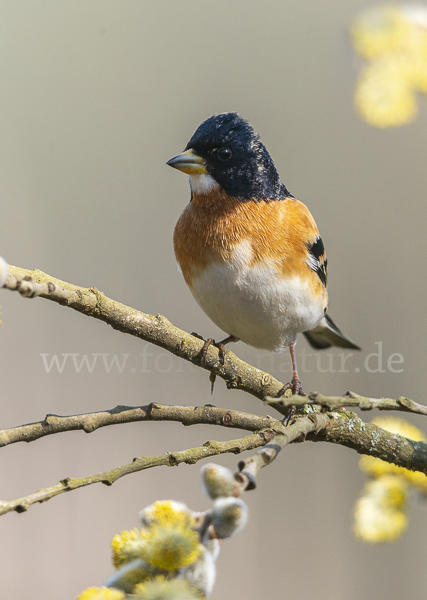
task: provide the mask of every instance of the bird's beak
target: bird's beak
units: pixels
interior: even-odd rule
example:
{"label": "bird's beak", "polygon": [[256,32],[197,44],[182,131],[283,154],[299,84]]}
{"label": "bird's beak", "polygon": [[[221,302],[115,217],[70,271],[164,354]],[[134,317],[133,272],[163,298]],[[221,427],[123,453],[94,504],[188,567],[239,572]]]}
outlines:
{"label": "bird's beak", "polygon": [[173,158],[169,160],[166,164],[183,172],[190,175],[195,174],[206,174],[207,172],[206,166],[204,160],[192,149],[190,149],[185,151]]}

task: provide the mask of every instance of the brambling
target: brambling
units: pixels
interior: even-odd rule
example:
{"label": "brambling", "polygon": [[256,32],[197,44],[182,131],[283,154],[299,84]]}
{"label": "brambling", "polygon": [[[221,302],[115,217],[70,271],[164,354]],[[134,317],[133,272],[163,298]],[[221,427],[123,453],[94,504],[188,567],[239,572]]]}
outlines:
{"label": "brambling", "polygon": [[[224,113],[210,117],[200,125],[181,154],[169,160],[167,164],[189,175],[192,198],[177,221],[173,236],[175,254],[185,280],[198,304],[214,323],[229,335],[217,344],[224,359],[224,344],[240,340],[254,347],[274,351],[290,348],[293,374],[292,379],[281,391],[291,388],[293,393],[304,394],[298,374],[294,347],[298,333],[304,333],[310,344],[317,349],[335,346],[359,350],[339,329],[328,316],[327,261],[323,243],[314,219],[308,209],[289,192],[281,180],[270,155],[251,125],[237,113]],[[206,342],[204,352],[213,340],[209,338]]]}

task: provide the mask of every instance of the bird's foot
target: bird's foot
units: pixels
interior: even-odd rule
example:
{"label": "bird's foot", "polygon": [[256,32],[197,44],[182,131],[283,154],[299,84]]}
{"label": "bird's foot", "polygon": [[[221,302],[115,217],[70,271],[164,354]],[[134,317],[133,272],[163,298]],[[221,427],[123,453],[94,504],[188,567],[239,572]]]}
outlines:
{"label": "bird's foot", "polygon": [[302,388],[301,382],[299,378],[297,377],[293,377],[293,379],[288,383],[283,386],[276,395],[276,398],[279,398],[283,396],[287,390],[291,390],[292,391],[292,395],[297,395],[306,396]]}
{"label": "bird's foot", "polygon": [[[283,386],[276,395],[277,399],[284,395],[287,390],[291,390],[293,395],[297,395],[306,396],[302,388],[301,382],[298,377],[294,377],[291,381]],[[296,412],[296,405],[291,405],[285,422],[285,426],[288,426],[294,416]]]}
{"label": "bird's foot", "polygon": [[208,349],[212,345],[216,347],[219,351],[219,360],[221,365],[225,365],[225,344],[231,341],[237,341],[237,338],[230,336],[221,341],[217,342],[212,338],[207,338],[205,341],[204,338],[198,334],[192,331],[192,335],[205,342],[200,353],[202,362],[206,364],[206,358]]}

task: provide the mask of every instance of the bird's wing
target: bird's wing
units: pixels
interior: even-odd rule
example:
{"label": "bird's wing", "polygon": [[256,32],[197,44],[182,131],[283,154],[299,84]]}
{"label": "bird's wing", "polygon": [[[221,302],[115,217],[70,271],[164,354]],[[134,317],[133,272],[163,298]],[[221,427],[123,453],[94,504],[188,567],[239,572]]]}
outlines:
{"label": "bird's wing", "polygon": [[328,315],[325,315],[318,325],[314,329],[304,332],[304,334],[310,345],[316,349],[325,349],[334,346],[357,350],[361,350],[361,348],[355,344],[345,336]]}
{"label": "bird's wing", "polygon": [[308,254],[306,262],[309,266],[318,276],[321,281],[326,288],[327,286],[327,260],[323,242],[318,232],[314,241],[307,241],[307,248]]}

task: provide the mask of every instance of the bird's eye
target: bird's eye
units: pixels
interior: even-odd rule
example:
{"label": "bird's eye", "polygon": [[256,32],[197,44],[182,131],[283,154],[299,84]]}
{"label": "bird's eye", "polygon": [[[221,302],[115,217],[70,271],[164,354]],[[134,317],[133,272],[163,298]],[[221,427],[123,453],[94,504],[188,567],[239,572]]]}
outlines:
{"label": "bird's eye", "polygon": [[227,160],[231,158],[232,156],[232,151],[228,148],[222,148],[218,150],[218,156],[220,160]]}

